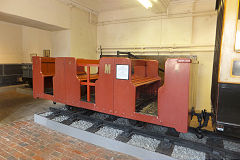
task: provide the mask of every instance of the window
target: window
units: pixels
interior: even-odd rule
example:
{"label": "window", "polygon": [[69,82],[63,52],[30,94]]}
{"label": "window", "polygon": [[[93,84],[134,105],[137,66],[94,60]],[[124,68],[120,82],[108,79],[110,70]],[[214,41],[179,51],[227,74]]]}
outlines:
{"label": "window", "polygon": [[235,76],[240,76],[240,60],[234,60],[233,62],[232,71],[232,75]]}

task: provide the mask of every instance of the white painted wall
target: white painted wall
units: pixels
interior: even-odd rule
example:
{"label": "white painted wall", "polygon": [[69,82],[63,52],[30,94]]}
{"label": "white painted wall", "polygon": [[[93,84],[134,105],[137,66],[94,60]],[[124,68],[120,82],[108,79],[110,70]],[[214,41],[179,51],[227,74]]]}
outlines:
{"label": "white painted wall", "polygon": [[215,2],[214,0],[207,1],[203,0],[196,3],[192,3],[192,1],[187,2],[179,4],[175,3],[171,3],[168,9],[170,11],[166,14],[156,14],[150,11],[143,8],[132,8],[123,10],[119,10],[103,12],[99,14],[98,22],[98,39],[98,46],[102,45],[104,47],[111,47],[142,46],[163,46],[196,45],[214,45],[215,38],[216,14],[214,10]]}
{"label": "white painted wall", "polygon": [[90,21],[90,16],[88,12],[81,10],[77,8],[72,8],[71,17],[71,56],[74,57],[81,58],[96,59],[97,57],[96,48],[97,50],[97,28],[96,24],[91,24]]}
{"label": "white painted wall", "polygon": [[30,54],[36,54],[39,56],[43,56],[43,50],[51,50],[51,55],[52,53],[52,45],[51,32],[34,28],[23,26],[22,27],[22,37],[23,55],[23,63],[29,63],[31,62],[31,58]]}
{"label": "white painted wall", "polygon": [[186,45],[191,43],[192,27],[192,17],[182,17],[184,18],[161,19],[144,21],[124,23],[115,24],[103,25],[98,26],[98,45],[102,45],[104,47],[116,47],[139,46],[156,46],[177,44],[180,45]]}
{"label": "white painted wall", "polygon": [[70,57],[71,49],[71,34],[70,30],[65,30],[61,31],[58,31],[52,32],[51,37],[52,35],[52,52],[51,56],[54,57]]}
{"label": "white painted wall", "polygon": [[46,49],[52,49],[51,32],[43,30],[33,28],[4,22],[0,21],[0,63],[29,63],[31,62],[30,55],[30,54],[35,53],[40,56],[42,56],[43,50]]}
{"label": "white painted wall", "polygon": [[89,20],[89,12],[67,4],[59,0],[0,0],[0,13],[10,16],[6,18],[12,18],[11,22],[19,23],[20,22],[26,21],[25,25],[33,26],[44,25],[44,26],[38,28],[55,28],[63,28],[67,30],[66,32],[62,30],[62,31],[54,33],[46,32],[41,31],[23,27],[23,50],[24,54],[23,58],[22,58],[24,62],[29,62],[29,54],[37,52],[40,53],[38,50],[53,48],[52,56],[67,56],[96,59],[97,55],[96,51],[97,47],[97,29],[96,24],[91,24]]}
{"label": "white painted wall", "polygon": [[215,15],[207,15],[205,16],[197,16],[193,17],[193,24],[192,43],[194,45],[210,45],[215,44],[215,40],[217,16]]}
{"label": "white painted wall", "polygon": [[1,33],[0,42],[0,58],[1,56],[0,63],[31,63],[31,58],[30,54],[36,54],[42,57],[44,49],[51,49],[51,56],[56,57],[68,57],[70,56],[80,58],[85,58],[96,59],[97,57],[96,48],[97,50],[97,28],[96,24],[91,24],[89,20],[89,13],[77,8],[73,7],[69,10],[71,26],[69,26],[70,30],[54,31],[52,32],[40,29],[8,23],[2,22],[0,24]]}
{"label": "white painted wall", "polygon": [[23,59],[22,40],[22,28],[18,25],[8,23],[0,21],[0,63],[21,63]]}
{"label": "white painted wall", "polygon": [[182,4],[172,3],[171,4],[168,9],[168,14],[155,14],[142,8],[135,8],[103,12],[99,14],[99,23],[97,29],[97,38],[98,48],[100,45],[104,48],[112,48],[110,52],[114,53],[121,48],[129,48],[125,51],[140,52],[144,51],[148,52],[150,50],[142,49],[133,49],[137,47],[164,47],[167,49],[153,49],[150,51],[159,51],[159,54],[168,54],[197,55],[199,62],[198,87],[197,98],[197,110],[208,109],[206,110],[211,111],[211,102],[210,97],[213,59],[217,16],[214,10],[215,4],[215,0],[202,0],[195,3],[188,1]]}

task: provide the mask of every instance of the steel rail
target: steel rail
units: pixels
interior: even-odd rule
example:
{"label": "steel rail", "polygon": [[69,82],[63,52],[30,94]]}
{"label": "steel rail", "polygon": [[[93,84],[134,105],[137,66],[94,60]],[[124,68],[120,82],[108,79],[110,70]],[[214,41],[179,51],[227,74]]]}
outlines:
{"label": "steel rail", "polygon": [[[124,136],[121,138],[118,137],[115,139],[126,143],[130,139],[133,134],[141,135],[145,137],[148,137],[156,139],[161,141],[162,142],[166,142],[170,144],[171,145],[176,145],[193,149],[198,151],[203,152],[212,157],[217,158],[223,158],[227,157],[233,159],[237,159],[240,157],[240,153],[226,149],[223,147],[219,147],[218,145],[210,144],[204,144],[184,139],[172,134],[162,134],[164,133],[150,131],[143,128],[136,127],[129,125],[125,125],[113,123],[113,121],[121,117],[110,115],[110,117],[105,120],[93,117],[89,117],[94,113],[99,113],[97,112],[85,109],[68,110],[58,109],[60,108],[55,108],[49,107],[50,111],[54,113],[46,118],[54,119],[52,118],[62,115],[69,116],[69,118],[68,119],[61,122],[62,123],[66,125],[70,125],[74,122],[80,120],[84,120],[93,123],[93,126],[86,130],[93,133],[97,131],[102,127],[107,126],[117,129],[123,130],[123,133],[119,136]],[[221,136],[207,132],[204,132],[205,136],[207,136],[217,141],[228,140],[232,141],[235,139],[229,139],[226,137]]]}

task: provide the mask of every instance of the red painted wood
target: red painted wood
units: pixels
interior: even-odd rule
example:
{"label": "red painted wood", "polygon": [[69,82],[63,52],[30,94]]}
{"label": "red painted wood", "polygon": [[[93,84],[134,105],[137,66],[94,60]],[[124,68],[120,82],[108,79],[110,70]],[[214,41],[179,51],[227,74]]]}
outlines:
{"label": "red painted wood", "polygon": [[57,57],[55,62],[56,66],[58,66],[56,72],[55,70],[55,75],[53,80],[54,82],[54,87],[53,85],[54,93],[54,98],[56,102],[65,103],[66,103],[67,99],[66,90],[66,85],[65,80],[66,82],[65,68],[66,70],[65,65],[65,58],[61,57],[58,58]]}
{"label": "red painted wood", "polygon": [[[99,78],[96,82],[96,86],[95,90],[96,96],[96,100],[95,98],[97,110],[101,111],[102,112],[106,112],[111,114],[113,113],[114,99],[114,80],[116,72],[115,71],[115,66],[114,59],[112,58],[101,58],[99,65]],[[106,67],[109,66],[110,72],[105,72],[105,67]]]}
{"label": "red painted wood", "polygon": [[159,87],[158,96],[158,105],[159,111],[158,109],[159,118],[163,125],[168,126],[174,128],[176,128],[177,131],[182,132],[187,132],[188,128],[188,122],[189,100],[189,96],[190,74],[190,66],[189,59],[186,59],[185,64],[184,61],[178,62],[178,59],[168,59],[165,65],[165,80],[164,84],[160,89]]}
{"label": "red painted wood", "polygon": [[33,87],[33,97],[36,98],[41,98],[50,100],[54,100],[54,96],[50,95],[44,93],[44,77],[48,77],[50,76],[54,77],[55,73],[55,58],[42,57],[34,56],[33,59],[33,85],[36,87]]}
{"label": "red painted wood", "polygon": [[90,102],[90,93],[91,95],[90,90],[90,66],[87,66],[87,101]]}
{"label": "red painted wood", "polygon": [[[33,73],[34,97],[37,98],[37,97],[51,100],[69,105],[75,106],[123,117],[174,128],[178,131],[183,132],[187,132],[188,126],[189,89],[190,81],[190,66],[191,60],[187,59],[167,59],[165,66],[165,78],[164,85],[160,87],[161,78],[158,75],[158,62],[149,60],[133,60],[126,58],[101,58],[100,61],[79,59],[69,57],[63,58],[49,59],[38,57],[33,57]],[[135,112],[135,106],[136,100],[143,92],[152,95],[158,95],[158,116],[145,115]],[[43,77],[53,75],[54,79],[53,83],[54,87],[54,96],[43,94]],[[124,80],[116,79],[116,65],[120,64],[129,65],[129,80]],[[87,102],[81,101],[81,85],[87,86]],[[90,102],[90,86],[95,86],[95,100],[96,104]],[[90,75],[90,66],[99,66],[98,75]],[[87,73],[81,68],[79,68],[87,66]],[[134,69],[134,72],[132,76],[132,65]],[[91,82],[92,80],[96,80],[96,82]]]}

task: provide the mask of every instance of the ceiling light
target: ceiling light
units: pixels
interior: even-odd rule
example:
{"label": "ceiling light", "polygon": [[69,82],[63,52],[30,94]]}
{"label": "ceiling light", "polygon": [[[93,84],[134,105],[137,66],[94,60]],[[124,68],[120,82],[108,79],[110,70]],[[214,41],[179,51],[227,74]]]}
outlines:
{"label": "ceiling light", "polygon": [[148,0],[138,0],[139,4],[140,3],[147,9],[152,7],[152,3]]}

